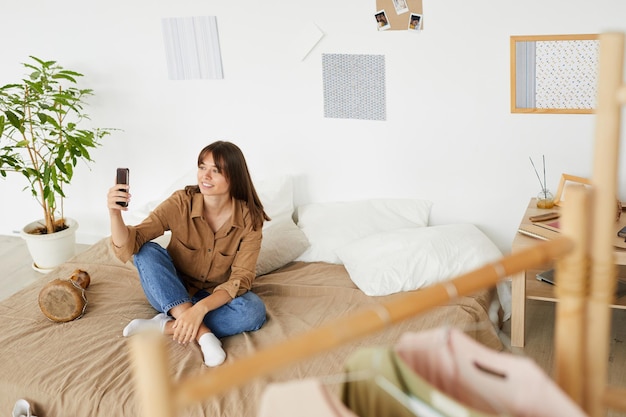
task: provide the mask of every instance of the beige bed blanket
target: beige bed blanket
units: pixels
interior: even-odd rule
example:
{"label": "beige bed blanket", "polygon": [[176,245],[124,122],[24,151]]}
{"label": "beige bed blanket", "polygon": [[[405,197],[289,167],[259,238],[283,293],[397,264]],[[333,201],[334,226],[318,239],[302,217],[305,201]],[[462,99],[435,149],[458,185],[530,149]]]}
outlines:
{"label": "beige bed blanket", "polygon": [[[8,415],[17,399],[24,398],[32,403],[37,417],[101,416],[140,417],[140,407],[135,394],[126,338],[122,337],[122,329],[132,318],[150,318],[156,314],[144,297],[136,270],[131,263],[123,264],[114,257],[108,245],[108,239],[104,239],[26,288],[0,304],[1,327],[0,332],[0,413]],[[256,278],[253,290],[267,303],[268,321],[259,331],[225,338],[223,344],[228,356],[226,361],[234,361],[257,350],[305,331],[340,316],[388,298],[366,296],[352,282],[343,266],[330,264],[296,262],[270,274]],[[486,290],[470,297],[464,297],[449,305],[442,306],[359,341],[318,356],[264,378],[253,379],[245,386],[181,411],[180,416],[216,416],[229,417],[256,416],[258,401],[267,382],[315,376],[335,375],[341,372],[345,358],[359,346],[390,345],[405,331],[415,331],[446,325],[456,326],[491,348],[503,348],[487,313],[494,291]],[[38,292],[48,282],[56,278],[66,279],[78,268],[85,270],[91,275],[91,284],[87,290],[88,305],[84,317],[67,323],[53,323],[42,314],[37,303]],[[173,380],[212,370],[202,364],[201,352],[196,344],[183,347],[169,340],[170,369]]]}

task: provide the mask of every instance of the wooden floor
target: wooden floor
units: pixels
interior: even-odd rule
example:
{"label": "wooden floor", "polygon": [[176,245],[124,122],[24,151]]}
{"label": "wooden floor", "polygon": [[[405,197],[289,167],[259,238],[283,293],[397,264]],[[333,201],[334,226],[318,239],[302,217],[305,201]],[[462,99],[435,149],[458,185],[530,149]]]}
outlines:
{"label": "wooden floor", "polygon": [[[552,374],[553,358],[553,334],[555,303],[527,300],[526,343],[525,348],[510,348],[510,321],[506,322],[501,333],[501,337],[504,343],[513,353],[531,357],[550,375]],[[14,236],[0,236],[0,300],[4,299],[35,281],[49,279],[44,275],[31,268],[32,261],[25,244],[21,238]],[[611,385],[626,386],[626,310],[613,310],[613,330],[611,340],[611,350],[609,360],[609,381]],[[611,411],[608,416],[613,417],[626,416],[626,413],[619,413]],[[88,245],[77,245],[77,251],[85,250]]]}
{"label": "wooden floor", "polygon": [[[44,274],[36,271],[32,268],[32,261],[25,243],[19,236],[12,236],[0,235],[0,300],[4,299],[28,285],[39,279],[43,279]],[[88,245],[79,245],[77,247],[77,252],[86,249]]]}

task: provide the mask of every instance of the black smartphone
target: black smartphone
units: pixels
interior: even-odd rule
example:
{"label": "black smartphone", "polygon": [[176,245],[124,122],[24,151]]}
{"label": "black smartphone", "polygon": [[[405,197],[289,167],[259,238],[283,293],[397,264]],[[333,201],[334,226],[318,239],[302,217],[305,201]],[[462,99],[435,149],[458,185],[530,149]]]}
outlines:
{"label": "black smartphone", "polygon": [[[117,175],[116,184],[124,184],[128,185],[129,183],[129,169],[127,168],[117,168]],[[127,207],[128,206],[127,202],[117,202],[115,203],[123,207]]]}

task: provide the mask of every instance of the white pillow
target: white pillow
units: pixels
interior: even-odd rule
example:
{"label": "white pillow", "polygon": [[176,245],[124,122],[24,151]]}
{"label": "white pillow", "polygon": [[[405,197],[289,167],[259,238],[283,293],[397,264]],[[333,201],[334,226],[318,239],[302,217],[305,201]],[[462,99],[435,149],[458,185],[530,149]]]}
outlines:
{"label": "white pillow", "polygon": [[[256,267],[257,275],[263,275],[281,267],[292,261],[304,251],[309,245],[305,235],[296,225],[292,218],[294,209],[293,202],[293,182],[291,177],[287,175],[255,181],[255,188],[264,207],[265,211],[272,220],[263,224],[263,239]],[[195,183],[195,174],[197,168],[181,177],[169,187],[167,192],[160,199],[151,201],[133,211],[135,224],[141,221],[159,204],[177,190]],[[166,234],[154,240],[165,248],[168,244],[170,239],[170,233],[166,231]]]}
{"label": "white pillow", "polygon": [[294,260],[309,247],[309,242],[302,231],[293,221],[293,179],[289,176],[282,176],[254,182],[254,186],[267,214],[272,220],[263,224],[263,240],[261,244],[261,250],[256,266],[256,275],[264,275]]}
{"label": "white pillow", "polygon": [[360,201],[346,202],[314,203],[301,206],[297,208],[298,225],[304,232],[311,246],[295,260],[307,262],[325,262],[339,264],[343,263],[335,253],[335,250],[353,241],[375,233],[383,232],[403,228],[427,226],[432,205],[431,201],[408,199],[374,199]]}
{"label": "white pillow", "polygon": [[287,218],[292,219],[294,211],[293,198],[293,182],[291,176],[278,176],[271,178],[265,179],[254,182],[254,186],[267,214],[274,220],[281,218]]}
{"label": "white pillow", "polygon": [[378,296],[417,289],[452,278],[475,269],[500,258],[502,254],[495,244],[475,226],[471,224],[452,224],[419,228],[408,228],[374,234],[339,248],[337,254],[344,264],[353,282],[367,295]]}
{"label": "white pillow", "polygon": [[164,190],[163,190],[161,195],[140,206],[135,206],[131,203],[129,206],[129,211],[124,215],[128,223],[133,224],[137,224],[147,217],[150,213],[153,210],[164,200],[171,196],[176,191],[185,188],[185,186],[197,184],[197,168],[188,171],[173,182]]}
{"label": "white pillow", "polygon": [[256,267],[256,275],[263,275],[281,267],[294,260],[309,247],[309,243],[305,235],[295,223],[292,218],[294,209],[293,202],[293,182],[291,176],[283,176],[255,182],[255,187],[266,212],[272,220],[263,224],[263,239]]}
{"label": "white pillow", "polygon": [[259,255],[256,266],[256,276],[263,275],[277,269],[294,260],[309,247],[309,243],[305,235],[292,220],[291,218],[285,219],[278,218],[264,224],[263,231],[263,238]]}

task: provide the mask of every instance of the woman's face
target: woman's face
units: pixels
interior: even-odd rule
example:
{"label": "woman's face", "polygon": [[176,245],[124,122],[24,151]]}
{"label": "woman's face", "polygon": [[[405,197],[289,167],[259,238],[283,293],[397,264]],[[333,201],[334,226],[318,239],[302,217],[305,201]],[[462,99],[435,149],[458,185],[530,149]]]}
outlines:
{"label": "woman's face", "polygon": [[219,171],[214,162],[212,154],[209,153],[198,167],[197,179],[200,190],[203,195],[210,196],[218,196],[222,195],[229,196],[230,190],[229,182],[223,174]]}

